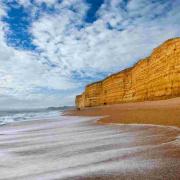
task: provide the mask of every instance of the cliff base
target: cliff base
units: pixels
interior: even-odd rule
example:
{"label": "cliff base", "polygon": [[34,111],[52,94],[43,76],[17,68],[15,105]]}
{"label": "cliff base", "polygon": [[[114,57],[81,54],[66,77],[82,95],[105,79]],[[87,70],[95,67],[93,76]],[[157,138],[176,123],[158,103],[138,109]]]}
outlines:
{"label": "cliff base", "polygon": [[164,125],[180,127],[180,97],[177,98],[174,98],[166,100],[154,101],[146,101],[142,102],[130,103],[111,105],[95,107],[87,108],[84,109],[79,111],[77,110],[72,110],[67,112],[66,114],[76,116],[107,116],[103,118],[102,118],[97,122],[100,123],[109,123],[130,124],[130,123],[137,124],[145,124]]}

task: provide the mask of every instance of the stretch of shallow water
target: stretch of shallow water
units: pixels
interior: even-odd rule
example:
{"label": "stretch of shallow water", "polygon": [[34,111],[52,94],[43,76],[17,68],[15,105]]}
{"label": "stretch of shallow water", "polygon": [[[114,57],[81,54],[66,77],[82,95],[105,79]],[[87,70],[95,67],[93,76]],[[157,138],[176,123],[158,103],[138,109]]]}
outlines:
{"label": "stretch of shallow water", "polygon": [[57,121],[57,118],[50,120],[15,123],[11,123],[0,127],[0,180],[13,179],[35,180],[74,179],[134,179],[162,179],[175,180],[180,178],[180,148],[179,129],[177,128],[146,125],[97,125],[94,118],[72,117],[59,116]]}

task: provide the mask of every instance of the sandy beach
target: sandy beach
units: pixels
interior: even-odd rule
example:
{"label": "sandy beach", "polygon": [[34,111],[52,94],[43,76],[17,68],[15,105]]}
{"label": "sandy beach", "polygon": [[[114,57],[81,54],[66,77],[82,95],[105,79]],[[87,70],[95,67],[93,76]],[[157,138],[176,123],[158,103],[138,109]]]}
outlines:
{"label": "sandy beach", "polygon": [[97,124],[98,117],[87,117],[59,116],[59,119],[40,120],[12,123],[0,126],[0,180],[43,180],[68,179],[79,180],[96,179],[111,180],[115,179],[122,180],[152,180],[162,180],[166,179],[171,180],[178,180],[180,177],[180,140],[179,136],[180,132],[179,128],[166,126],[140,125],[109,125]]}
{"label": "sandy beach", "polygon": [[168,100],[152,101],[139,102],[133,103],[129,103],[113,105],[109,105],[96,107],[86,108],[80,111],[74,110],[68,112],[66,113],[70,115],[81,116],[104,116],[97,122],[100,123],[105,123],[132,124],[145,124],[164,125],[180,127],[180,97],[176,97],[178,98],[166,99]]}

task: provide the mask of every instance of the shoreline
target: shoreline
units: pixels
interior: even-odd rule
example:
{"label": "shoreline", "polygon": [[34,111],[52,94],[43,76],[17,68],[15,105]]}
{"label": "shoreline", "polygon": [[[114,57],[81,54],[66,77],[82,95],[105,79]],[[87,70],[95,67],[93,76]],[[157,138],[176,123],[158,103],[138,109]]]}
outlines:
{"label": "shoreline", "polygon": [[40,120],[24,121],[6,124],[5,126],[0,126],[0,161],[1,167],[0,169],[1,175],[0,179],[76,179],[89,179],[93,180],[97,179],[101,180],[110,179],[132,179],[136,180],[143,179],[154,179],[155,177],[161,180],[165,178],[170,179],[178,179],[180,176],[179,171],[180,164],[179,160],[180,156],[179,146],[180,148],[179,138],[180,128],[164,126],[158,126],[147,124],[113,125],[109,123],[109,126],[95,123],[101,117],[93,116],[89,117],[69,116],[63,113],[58,119]]}
{"label": "shoreline", "polygon": [[180,128],[180,97],[176,97],[176,98],[154,101],[148,101],[131,103],[127,103],[110,105],[85,108],[81,110],[69,110],[64,113],[64,115],[77,116],[104,116],[98,120],[96,124],[149,124],[156,125],[171,126]]}

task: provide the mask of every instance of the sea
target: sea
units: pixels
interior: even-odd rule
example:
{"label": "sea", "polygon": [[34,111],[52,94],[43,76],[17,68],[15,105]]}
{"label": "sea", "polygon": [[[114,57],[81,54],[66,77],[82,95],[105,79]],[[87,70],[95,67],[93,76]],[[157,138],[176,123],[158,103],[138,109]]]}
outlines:
{"label": "sea", "polygon": [[55,119],[59,118],[59,117],[66,108],[61,108],[61,110],[43,109],[24,110],[0,110],[0,125],[4,125],[8,123],[18,122],[23,121],[35,120],[50,119]]}

